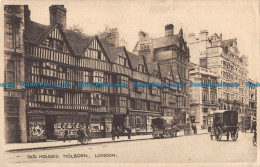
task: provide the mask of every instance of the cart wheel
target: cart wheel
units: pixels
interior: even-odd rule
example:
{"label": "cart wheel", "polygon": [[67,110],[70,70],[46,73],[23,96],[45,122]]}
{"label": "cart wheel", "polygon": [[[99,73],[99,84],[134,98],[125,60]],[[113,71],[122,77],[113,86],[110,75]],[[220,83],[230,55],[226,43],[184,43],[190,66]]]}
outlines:
{"label": "cart wheel", "polygon": [[236,141],[238,137],[238,131],[234,131],[231,133],[231,137],[233,141]]}
{"label": "cart wheel", "polygon": [[155,140],[156,136],[155,133],[154,135],[153,133],[152,135]]}
{"label": "cart wheel", "polygon": [[217,141],[220,141],[222,137],[222,133],[220,128],[218,128],[217,131],[216,137]]}

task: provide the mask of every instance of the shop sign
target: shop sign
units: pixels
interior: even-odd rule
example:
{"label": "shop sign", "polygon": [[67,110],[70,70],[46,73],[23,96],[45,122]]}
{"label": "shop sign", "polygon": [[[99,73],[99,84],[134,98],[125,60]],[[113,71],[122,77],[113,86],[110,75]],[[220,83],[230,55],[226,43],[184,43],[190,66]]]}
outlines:
{"label": "shop sign", "polygon": [[4,94],[4,96],[7,97],[22,97],[22,92],[10,91],[6,91],[5,89]]}
{"label": "shop sign", "polygon": [[59,111],[43,110],[30,110],[26,112],[29,114],[40,114],[55,115],[88,115],[88,113],[86,112],[82,112],[66,111]]}

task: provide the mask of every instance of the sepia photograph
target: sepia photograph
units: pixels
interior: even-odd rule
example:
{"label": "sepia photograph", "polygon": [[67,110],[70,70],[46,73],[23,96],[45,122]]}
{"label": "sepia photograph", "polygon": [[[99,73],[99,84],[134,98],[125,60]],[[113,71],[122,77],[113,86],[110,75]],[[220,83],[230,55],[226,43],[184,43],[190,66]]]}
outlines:
{"label": "sepia photograph", "polygon": [[180,166],[260,166],[257,156],[258,94],[260,85],[259,70],[259,20],[260,4],[258,0],[241,1],[243,0],[211,1],[201,0],[189,1],[173,0],[129,1],[110,0],[54,1],[7,1],[1,1],[1,76],[0,81],[1,111],[1,147],[2,155],[0,166],[44,166],[64,163],[68,166],[90,165],[109,166],[120,166],[124,163],[133,166],[165,165]]}

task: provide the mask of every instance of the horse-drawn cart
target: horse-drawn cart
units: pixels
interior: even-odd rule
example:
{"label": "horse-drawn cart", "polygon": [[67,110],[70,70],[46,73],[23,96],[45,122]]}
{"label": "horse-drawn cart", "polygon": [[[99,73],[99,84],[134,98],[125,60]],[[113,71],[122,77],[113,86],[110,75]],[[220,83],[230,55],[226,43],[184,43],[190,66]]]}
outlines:
{"label": "horse-drawn cart", "polygon": [[159,138],[176,137],[177,135],[178,130],[179,132],[177,125],[174,125],[172,117],[157,117],[159,118],[152,119],[152,123],[153,133],[152,132],[153,138]]}
{"label": "horse-drawn cart", "polygon": [[235,141],[237,140],[238,136],[238,115],[237,111],[217,110],[219,111],[215,111],[213,115],[213,125],[211,131],[211,141],[215,135],[216,140],[220,141],[223,135],[227,136],[227,140],[229,140],[229,136],[231,136],[232,140]]}

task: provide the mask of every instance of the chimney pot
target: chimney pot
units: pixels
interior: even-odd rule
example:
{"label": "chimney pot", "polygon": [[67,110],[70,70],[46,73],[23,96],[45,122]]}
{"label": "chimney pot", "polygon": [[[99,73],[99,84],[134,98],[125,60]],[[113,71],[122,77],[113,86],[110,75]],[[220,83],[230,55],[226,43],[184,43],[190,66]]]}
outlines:
{"label": "chimney pot", "polygon": [[168,36],[172,36],[174,33],[173,29],[174,31],[174,27],[173,24],[167,24],[165,27],[165,36],[167,37]]}

